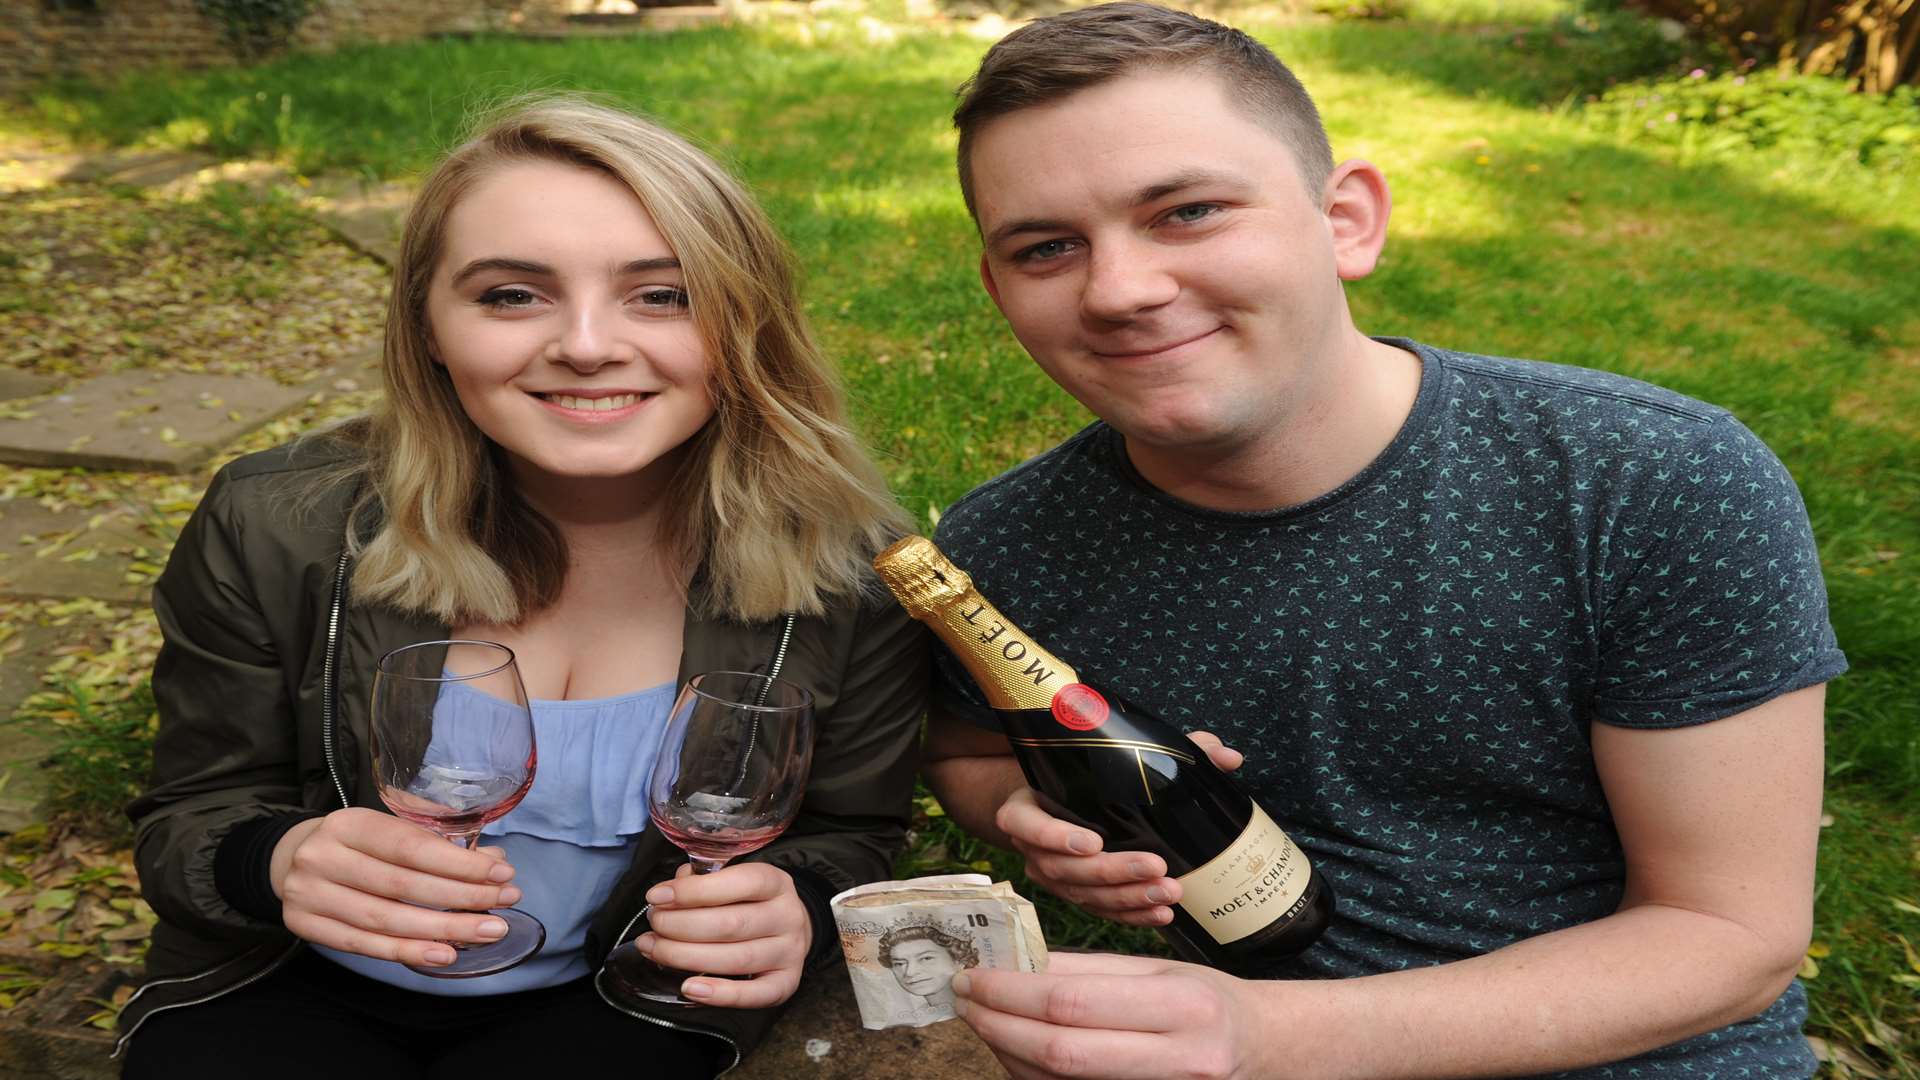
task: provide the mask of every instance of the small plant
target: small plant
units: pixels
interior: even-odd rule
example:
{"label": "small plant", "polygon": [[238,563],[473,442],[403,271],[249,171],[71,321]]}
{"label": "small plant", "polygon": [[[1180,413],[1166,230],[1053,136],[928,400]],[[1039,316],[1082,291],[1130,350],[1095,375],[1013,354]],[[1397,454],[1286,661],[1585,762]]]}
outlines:
{"label": "small plant", "polygon": [[93,836],[123,836],[129,829],[123,814],[126,803],[144,789],[151,766],[153,737],[157,726],[157,711],[150,685],[143,681],[123,698],[99,698],[94,690],[74,680],[62,680],[55,689],[30,697],[13,720],[50,734],[58,745],[43,764],[50,774],[50,805],[56,812],[74,817]]}
{"label": "small plant", "polygon": [[294,32],[312,9],[312,0],[195,0],[200,12],[217,23],[224,41],[239,59],[250,61],[263,58],[281,50],[289,43]]}
{"label": "small plant", "polygon": [[1838,78],[1769,72],[1727,73],[1715,77],[1700,68],[1685,77],[1613,87],[1587,108],[1589,121],[1601,128],[1612,127],[1624,136],[1679,145],[1709,154],[1738,149],[1768,150],[1826,161],[1843,161],[1881,171],[1894,172],[1920,166],[1920,90],[1902,87],[1885,96],[1855,94]]}

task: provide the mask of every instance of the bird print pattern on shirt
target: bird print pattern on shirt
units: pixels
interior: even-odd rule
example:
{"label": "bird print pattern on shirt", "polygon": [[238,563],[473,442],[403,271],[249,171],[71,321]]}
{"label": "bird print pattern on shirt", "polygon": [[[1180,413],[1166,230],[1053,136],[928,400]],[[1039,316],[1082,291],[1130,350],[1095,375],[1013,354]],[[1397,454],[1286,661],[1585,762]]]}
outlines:
{"label": "bird print pattern on shirt", "polygon": [[[1587,741],[1590,722],[1656,729],[1714,721],[1842,672],[1807,516],[1791,478],[1764,445],[1725,411],[1631,379],[1585,369],[1463,354],[1392,340],[1423,358],[1422,386],[1412,414],[1391,446],[1349,483],[1311,503],[1270,513],[1224,513],[1189,506],[1153,489],[1129,466],[1120,435],[1100,423],[971,493],[943,515],[936,541],[1014,621],[1093,681],[1185,730],[1210,730],[1249,755],[1238,775],[1313,858],[1338,893],[1338,918],[1321,943],[1276,975],[1343,977],[1456,960],[1610,914],[1623,894],[1624,862]],[[1762,1017],[1623,1065],[1568,1076],[1655,1076],[1664,1054],[1702,1075],[1810,1075],[1797,985]],[[949,655],[940,656],[942,693],[953,711],[991,725],[978,692]]]}

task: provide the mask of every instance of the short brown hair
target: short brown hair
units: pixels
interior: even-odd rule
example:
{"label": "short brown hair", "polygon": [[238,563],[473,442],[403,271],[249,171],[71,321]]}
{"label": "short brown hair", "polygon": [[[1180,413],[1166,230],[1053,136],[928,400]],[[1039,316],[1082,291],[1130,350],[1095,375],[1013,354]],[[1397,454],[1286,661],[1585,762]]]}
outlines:
{"label": "short brown hair", "polygon": [[957,160],[960,184],[969,212],[978,220],[970,167],[971,144],[986,123],[1016,111],[1058,101],[1077,92],[1143,69],[1200,68],[1218,76],[1228,94],[1250,117],[1271,129],[1291,147],[1309,191],[1317,195],[1333,168],[1331,149],[1316,106],[1296,76],[1267,48],[1244,32],[1195,15],[1136,0],[1121,0],[1041,18],[1007,35],[989,50],[974,75],[960,87],[953,121],[959,133]]}

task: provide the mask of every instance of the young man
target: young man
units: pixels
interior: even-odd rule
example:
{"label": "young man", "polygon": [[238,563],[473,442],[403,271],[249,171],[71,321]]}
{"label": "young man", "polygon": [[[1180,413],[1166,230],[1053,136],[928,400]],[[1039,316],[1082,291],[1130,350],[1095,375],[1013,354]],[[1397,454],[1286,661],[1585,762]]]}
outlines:
{"label": "young man", "polygon": [[[1383,175],[1366,161],[1333,162],[1315,109],[1295,78],[1263,47],[1230,28],[1146,4],[1121,2],[1036,21],[990,51],[958,107],[960,181],[983,238],[982,282],[1041,368],[1100,418],[1069,441],[971,493],[942,518],[938,542],[1016,622],[1094,681],[1173,723],[1211,731],[1246,756],[1237,773],[1328,878],[1339,898],[1334,924],[1311,950],[1253,981],[1174,961],[1060,954],[1045,976],[978,970],[953,981],[963,1015],[1017,1077],[1811,1076],[1803,991],[1792,978],[1808,941],[1821,788],[1823,683],[1841,672],[1814,547],[1793,481],[1761,443],[1726,412],[1624,377],[1365,336],[1352,325],[1341,282],[1367,276],[1383,246],[1391,199]],[[1098,838],[1040,810],[966,674],[946,656],[929,741],[928,782],[962,826],[1023,852],[1033,879],[1089,910],[1135,926],[1166,923],[1183,890],[1156,855],[1101,851]]]}

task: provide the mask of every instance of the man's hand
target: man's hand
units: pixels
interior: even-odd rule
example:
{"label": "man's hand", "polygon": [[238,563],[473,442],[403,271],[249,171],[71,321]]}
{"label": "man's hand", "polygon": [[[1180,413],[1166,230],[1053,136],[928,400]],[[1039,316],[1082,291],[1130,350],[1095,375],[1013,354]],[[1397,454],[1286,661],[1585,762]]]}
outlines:
{"label": "man's hand", "polygon": [[1261,1047],[1273,1038],[1271,1031],[1263,1038],[1251,984],[1207,967],[1171,961],[1103,954],[1054,953],[1045,974],[976,968],[954,977],[955,1011],[986,1043],[1016,1080],[1097,1076],[1103,1080],[1229,1080],[1279,1080],[1259,1061]]}
{"label": "man's hand", "polygon": [[[1181,885],[1167,875],[1166,862],[1158,855],[1136,852],[1101,852],[1102,840],[1097,834],[1052,816],[1038,804],[1030,787],[1020,787],[998,809],[993,821],[1026,860],[1026,875],[1046,889],[1089,912],[1125,925],[1154,927],[1168,924],[1174,916],[1170,906],[1181,898]],[[1221,769],[1232,770],[1240,766],[1243,757],[1209,733],[1195,732],[1189,736]]]}
{"label": "man's hand", "polygon": [[766,1008],[785,1002],[797,988],[812,941],[812,922],[790,876],[780,868],[762,863],[740,863],[706,875],[694,875],[690,866],[682,865],[674,881],[657,885],[648,892],[650,930],[636,941],[640,951],[666,967],[713,976],[743,976],[736,979],[695,976],[684,981],[681,992],[702,1003],[725,1007]]}
{"label": "man's hand", "polygon": [[504,920],[483,913],[489,908],[513,906],[522,892],[508,883],[515,871],[493,851],[465,849],[419,826],[369,808],[345,808],[295,826],[278,842],[271,857],[270,881],[283,906],[283,920],[289,931],[310,942],[347,952],[414,965],[440,965],[452,962],[455,953],[448,941],[481,943],[496,940],[508,931]]}

